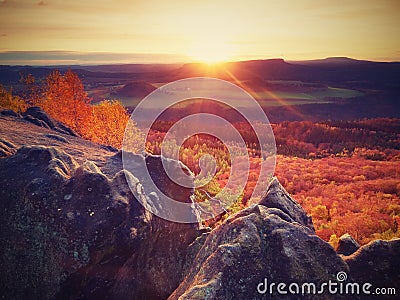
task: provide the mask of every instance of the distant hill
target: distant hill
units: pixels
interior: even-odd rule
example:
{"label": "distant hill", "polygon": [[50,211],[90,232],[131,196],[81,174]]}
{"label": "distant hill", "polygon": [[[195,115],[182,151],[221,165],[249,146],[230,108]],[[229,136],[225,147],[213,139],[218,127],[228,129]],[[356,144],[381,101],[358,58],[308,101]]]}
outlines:
{"label": "distant hill", "polygon": [[280,59],[257,60],[233,62],[215,65],[210,65],[198,63],[186,64],[181,67],[166,74],[165,79],[175,80],[184,78],[209,76],[231,81],[254,80],[273,80],[296,81],[331,84],[338,84],[353,88],[359,86],[365,87],[380,88],[400,88],[400,62],[374,62],[357,60],[341,57],[333,57],[321,60],[299,61],[287,61]]}
{"label": "distant hill", "polygon": [[360,60],[350,58],[346,57],[326,57],[328,58],[320,59],[309,60],[295,61],[289,61],[290,63],[304,65],[329,65],[333,64],[338,65],[354,64],[373,63],[372,61]]}
{"label": "distant hill", "polygon": [[148,83],[144,82],[131,82],[113,92],[112,94],[118,97],[124,97],[141,98],[145,97],[147,95],[156,89],[157,88]]}
{"label": "distant hill", "polygon": [[370,82],[386,84],[396,84],[399,88],[400,80],[400,62],[377,62],[363,61],[346,58],[328,58],[323,60],[304,61],[294,62],[287,62],[283,60],[262,60],[238,62],[240,69],[245,69],[258,75],[265,79],[274,80],[295,80],[309,82],[339,83],[344,84],[354,84],[354,81],[363,82]]}

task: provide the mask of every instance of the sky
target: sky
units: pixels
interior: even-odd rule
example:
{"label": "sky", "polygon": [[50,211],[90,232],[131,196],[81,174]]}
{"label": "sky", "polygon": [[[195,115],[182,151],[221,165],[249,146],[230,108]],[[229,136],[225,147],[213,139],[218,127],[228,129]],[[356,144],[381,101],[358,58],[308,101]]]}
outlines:
{"label": "sky", "polygon": [[400,0],[341,0],[335,1],[313,0],[286,0],[272,1],[268,0],[224,1],[186,1],[180,0],[164,1],[144,0],[140,1],[116,0],[77,1],[47,0],[0,0],[0,64],[24,62],[35,64],[69,63],[160,62],[241,60],[264,58],[283,58],[289,60],[300,60],[339,56],[381,61],[400,61]]}

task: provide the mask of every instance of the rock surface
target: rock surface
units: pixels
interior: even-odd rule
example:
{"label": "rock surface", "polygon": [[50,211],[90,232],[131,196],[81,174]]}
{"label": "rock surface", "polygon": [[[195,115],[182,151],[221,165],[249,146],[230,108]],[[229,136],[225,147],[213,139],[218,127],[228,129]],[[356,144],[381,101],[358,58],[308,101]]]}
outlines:
{"label": "rock surface", "polygon": [[[338,272],[349,272],[348,266],[336,253],[332,247],[315,235],[314,231],[303,209],[294,203],[276,179],[274,179],[264,199],[258,204],[245,209],[227,219],[221,226],[213,230],[207,237],[189,269],[188,274],[185,279],[168,299],[260,299],[264,297],[279,296],[276,290],[271,296],[268,287],[265,295],[256,290],[259,285],[262,293],[265,286],[264,281],[278,283],[282,282],[287,283],[293,282],[301,284],[307,282],[320,283],[335,279]],[[293,216],[280,210],[277,206],[284,208],[288,211],[292,212]],[[303,299],[314,299],[315,295],[305,295]],[[273,207],[266,207],[266,203],[271,203]],[[320,299],[329,299],[328,295]]]}
{"label": "rock surface", "polygon": [[[62,299],[76,298],[81,299],[96,299],[104,297],[119,299],[154,299],[167,298],[182,280],[182,269],[185,263],[186,250],[199,234],[198,225],[174,223],[160,219],[148,213],[137,200],[150,201],[143,192],[140,182],[131,174],[126,174],[122,170],[109,179],[93,162],[87,161],[79,166],[71,156],[55,147],[35,146],[26,146],[19,149],[16,154],[0,161],[0,185],[3,187],[0,192],[0,219],[2,224],[10,224],[0,232],[1,257],[0,272],[1,290],[7,299],[51,299],[55,297]],[[132,194],[126,182],[127,178],[138,188]],[[188,195],[183,190],[181,195]]]}
{"label": "rock surface", "polygon": [[341,254],[347,256],[352,254],[357,251],[360,247],[360,245],[356,242],[352,236],[346,233],[339,238],[338,246],[336,250],[338,254]]}
{"label": "rock surface", "polygon": [[16,151],[16,147],[13,143],[8,141],[8,140],[0,138],[0,158],[2,157],[6,157],[11,155],[15,153]]}
{"label": "rock surface", "polygon": [[291,217],[294,221],[299,223],[309,228],[314,232],[314,227],[312,221],[311,216],[308,216],[301,206],[290,196],[276,178],[273,178],[267,190],[267,195],[261,200],[259,204],[266,206],[270,208],[276,208],[280,210]]}
{"label": "rock surface", "polygon": [[345,258],[346,263],[349,265],[350,271],[354,279],[358,282],[366,282],[370,283],[375,287],[395,287],[397,290],[397,295],[399,295],[400,281],[400,239],[396,239],[389,241],[385,241],[379,240],[373,241],[366,245],[361,247],[353,254]]}
{"label": "rock surface", "polygon": [[77,136],[77,135],[73,130],[62,123],[57,121],[53,119],[49,116],[39,107],[29,107],[23,114],[23,118],[27,121],[39,126],[46,128],[52,129],[61,133],[73,136]]}

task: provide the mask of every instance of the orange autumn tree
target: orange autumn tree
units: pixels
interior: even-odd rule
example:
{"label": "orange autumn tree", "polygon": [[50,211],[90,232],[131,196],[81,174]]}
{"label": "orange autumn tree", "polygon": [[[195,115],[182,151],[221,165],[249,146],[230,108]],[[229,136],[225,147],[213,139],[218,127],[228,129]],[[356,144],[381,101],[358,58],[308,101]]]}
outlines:
{"label": "orange autumn tree", "polygon": [[[129,116],[126,110],[121,103],[115,100],[105,100],[95,105],[91,105],[91,99],[85,91],[83,84],[78,75],[69,69],[64,75],[57,70],[55,70],[47,76],[43,86],[36,82],[34,77],[31,74],[21,79],[29,87],[30,95],[26,99],[29,104],[39,106],[53,118],[64,123],[83,137],[94,142],[109,145],[119,149],[122,145],[125,129],[129,120]],[[140,136],[140,130],[133,123],[134,129],[133,134]]]}
{"label": "orange autumn tree", "polygon": [[92,109],[90,105],[91,99],[85,91],[82,83],[77,74],[70,70],[69,70],[63,75],[57,70],[51,73],[46,79],[46,82],[44,90],[44,97],[40,105],[50,116],[64,123],[79,134],[85,138],[88,134],[89,127],[92,111]]}
{"label": "orange autumn tree", "polygon": [[129,117],[126,110],[120,102],[115,100],[103,100],[100,104],[92,106],[92,118],[90,126],[89,139],[95,142],[111,145],[117,148],[121,148],[125,130]]}

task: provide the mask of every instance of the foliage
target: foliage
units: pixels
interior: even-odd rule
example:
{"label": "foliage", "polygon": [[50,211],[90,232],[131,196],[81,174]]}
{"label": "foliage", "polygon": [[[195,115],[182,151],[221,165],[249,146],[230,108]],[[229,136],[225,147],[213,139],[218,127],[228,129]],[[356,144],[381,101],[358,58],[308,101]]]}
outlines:
{"label": "foliage", "polygon": [[69,70],[63,75],[57,70],[51,73],[46,79],[46,85],[44,91],[44,98],[40,104],[40,105],[49,115],[65,124],[84,137],[91,136],[90,120],[92,110],[90,104],[91,100],[85,91],[82,83],[77,74]]}
{"label": "foliage", "polygon": [[42,81],[39,82],[32,74],[21,74],[20,82],[25,85],[25,89],[23,91],[21,96],[24,100],[29,106],[41,106],[42,102],[43,102],[44,86]]}
{"label": "foliage", "polygon": [[90,127],[90,140],[108,145],[112,145],[117,148],[121,148],[125,130],[129,119],[129,117],[125,109],[119,101],[114,100],[112,101],[106,100],[92,107],[92,117]]}
{"label": "foliage", "polygon": [[[399,223],[400,218],[400,155],[398,139],[400,119],[378,119],[344,123],[338,128],[327,123],[297,122],[286,122],[273,125],[278,151],[275,174],[283,185],[305,209],[312,216],[318,235],[336,247],[338,236],[348,232],[362,245],[374,239],[400,237]],[[211,185],[195,191],[196,201],[204,201],[205,195],[204,191],[211,195],[215,194],[216,182],[222,190],[230,177],[230,158],[222,143],[201,135],[194,136],[179,149],[170,143],[162,144],[165,133],[174,124],[171,122],[157,122],[147,138],[147,150],[159,155],[161,147],[166,147],[166,152],[179,151],[181,160],[196,174],[200,173],[199,160],[203,154],[211,154],[217,160],[217,169]],[[235,124],[247,143],[250,163],[250,170],[245,190],[237,199],[227,213],[212,220],[207,225],[215,226],[228,215],[247,205],[258,178],[262,161],[259,150],[255,144],[247,123]]]}
{"label": "foliage", "polygon": [[[55,70],[46,77],[44,84],[37,82],[35,78],[29,74],[20,79],[26,85],[29,92],[25,97],[25,102],[30,104],[39,106],[53,118],[62,122],[78,133],[81,136],[94,142],[114,146],[112,147],[121,148],[125,129],[128,123],[129,116],[126,110],[121,103],[116,100],[105,100],[95,105],[91,105],[91,99],[85,91],[84,86],[77,74],[70,70],[66,71],[64,75],[57,70]],[[138,140],[142,140],[141,134],[135,123],[131,121],[129,125],[130,131],[130,139],[135,147],[139,144]]]}
{"label": "foliage", "polygon": [[19,113],[25,111],[28,106],[27,105],[24,100],[17,96],[13,96],[11,91],[9,91],[1,85],[0,86],[0,107],[4,107],[5,108],[10,109]]}
{"label": "foliage", "polygon": [[279,180],[312,217],[318,235],[328,242],[333,234],[340,236],[345,233],[351,234],[361,245],[377,238],[400,237],[398,227],[400,207],[400,161],[373,161],[358,156],[346,157],[330,157],[314,160],[277,155],[276,175]]}
{"label": "foliage", "polygon": [[[355,121],[351,122],[336,122],[316,123],[308,121],[284,122],[278,124],[274,124],[273,128],[277,144],[277,150],[279,154],[288,155],[306,158],[318,158],[327,157],[332,155],[339,156],[345,156],[352,155],[357,149],[372,150],[376,153],[364,153],[361,155],[373,155],[376,160],[382,160],[386,156],[398,152],[392,150],[400,150],[400,145],[398,135],[400,132],[400,120],[396,119],[384,119],[380,119]],[[389,153],[385,153],[388,149],[392,149]]]}
{"label": "foliage", "polygon": [[331,246],[335,249],[337,249],[339,243],[339,239],[336,234],[332,234],[329,239],[329,241],[328,241]]}

